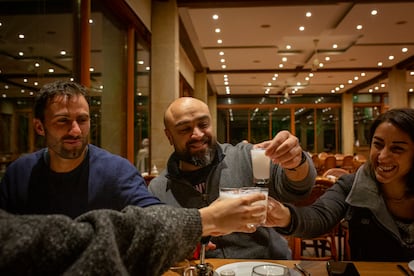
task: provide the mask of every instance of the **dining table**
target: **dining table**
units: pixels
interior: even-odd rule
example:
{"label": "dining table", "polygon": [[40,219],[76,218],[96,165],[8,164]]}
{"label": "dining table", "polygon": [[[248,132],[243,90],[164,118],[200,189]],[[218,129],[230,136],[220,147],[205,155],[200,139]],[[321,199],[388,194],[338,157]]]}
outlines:
{"label": "dining table", "polygon": [[[289,260],[267,260],[259,259],[261,260],[249,259],[229,259],[209,258],[204,262],[211,264],[214,271],[225,265],[234,264],[235,266],[239,265],[243,262],[251,262],[249,263],[261,262],[272,263],[282,265],[288,267],[291,275],[305,275],[295,269],[295,264],[298,264],[313,276],[328,276],[327,267],[326,269],[327,261]],[[367,275],[368,276],[394,276],[414,275],[410,270],[407,262],[353,262],[358,271],[361,276]],[[177,276],[178,274],[172,271],[168,271],[162,275],[165,276]],[[405,273],[399,266],[405,269],[407,273]],[[199,262],[194,260],[193,264],[197,264]],[[220,273],[215,275],[220,276]]]}

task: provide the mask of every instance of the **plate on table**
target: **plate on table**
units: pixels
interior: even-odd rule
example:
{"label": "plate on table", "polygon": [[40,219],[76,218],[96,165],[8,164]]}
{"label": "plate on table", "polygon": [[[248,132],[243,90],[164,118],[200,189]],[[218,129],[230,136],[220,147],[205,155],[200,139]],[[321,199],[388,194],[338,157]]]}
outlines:
{"label": "plate on table", "polygon": [[410,261],[410,263],[409,261],[408,266],[413,273],[414,271],[414,260]]}
{"label": "plate on table", "polygon": [[[229,264],[228,264],[218,267],[215,271],[218,275],[225,270],[232,270],[234,271],[236,276],[251,276],[252,270],[254,266],[263,265],[278,265],[277,263],[263,262],[237,262]],[[292,269],[289,269],[289,271],[288,275],[301,275],[299,274],[292,274]]]}

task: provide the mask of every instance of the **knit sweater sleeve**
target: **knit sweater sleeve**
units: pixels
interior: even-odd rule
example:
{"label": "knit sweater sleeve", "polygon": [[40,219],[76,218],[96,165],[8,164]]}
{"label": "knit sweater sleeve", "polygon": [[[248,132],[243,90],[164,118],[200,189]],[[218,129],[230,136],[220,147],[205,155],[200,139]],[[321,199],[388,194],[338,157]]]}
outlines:
{"label": "knit sweater sleeve", "polygon": [[175,262],[189,256],[194,249],[201,236],[202,231],[201,220],[198,210],[177,208],[159,205],[146,208],[142,208],[130,206],[119,212],[108,210],[101,210],[89,212],[73,220],[61,215],[33,216],[15,216],[0,210],[0,275],[35,275],[56,274],[77,275],[81,274],[94,275],[160,275],[165,271]]}

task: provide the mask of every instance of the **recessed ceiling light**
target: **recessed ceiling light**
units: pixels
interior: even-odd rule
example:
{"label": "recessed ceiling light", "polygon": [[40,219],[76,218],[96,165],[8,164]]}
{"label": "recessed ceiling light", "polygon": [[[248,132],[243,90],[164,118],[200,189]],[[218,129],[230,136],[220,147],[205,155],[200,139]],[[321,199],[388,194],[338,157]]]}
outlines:
{"label": "recessed ceiling light", "polygon": [[402,47],[402,52],[404,53],[408,52],[408,48],[404,47],[403,49]]}
{"label": "recessed ceiling light", "polygon": [[384,64],[382,62],[378,62],[377,65],[378,66],[380,67]]}
{"label": "recessed ceiling light", "polygon": [[291,45],[286,45],[286,49],[289,49],[287,50],[291,49]]}
{"label": "recessed ceiling light", "polygon": [[378,11],[376,10],[372,10],[371,13],[371,15],[377,15],[378,13]]}
{"label": "recessed ceiling light", "polygon": [[311,17],[312,15],[312,13],[310,12],[306,12],[306,17]]}
{"label": "recessed ceiling light", "polygon": [[356,28],[358,30],[360,30],[364,27],[361,25],[357,25]]}
{"label": "recessed ceiling light", "polygon": [[389,60],[393,60],[394,58],[393,54],[392,56],[391,54],[388,58]]}
{"label": "recessed ceiling light", "polygon": [[305,27],[304,26],[300,26],[299,29],[299,31],[304,31],[305,29]]}
{"label": "recessed ceiling light", "polygon": [[223,53],[225,52],[221,51],[220,50],[219,55],[223,56],[225,54]]}
{"label": "recessed ceiling light", "polygon": [[18,37],[20,39],[24,39],[25,37],[25,35],[23,34],[19,34]]}
{"label": "recessed ceiling light", "polygon": [[218,39],[217,42],[218,44],[222,44],[223,40],[222,42],[222,39]]}
{"label": "recessed ceiling light", "polygon": [[220,28],[216,28],[215,31],[216,33],[220,33],[221,31],[221,29]]}
{"label": "recessed ceiling light", "polygon": [[219,16],[216,14],[215,14],[211,17],[215,20],[218,20]]}

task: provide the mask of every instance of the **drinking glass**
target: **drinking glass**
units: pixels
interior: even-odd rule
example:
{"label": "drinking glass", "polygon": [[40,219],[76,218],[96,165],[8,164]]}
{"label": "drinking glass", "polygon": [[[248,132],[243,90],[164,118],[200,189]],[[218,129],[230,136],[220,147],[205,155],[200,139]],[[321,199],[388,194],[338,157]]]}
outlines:
{"label": "drinking glass", "polygon": [[267,187],[268,185],[269,180],[270,176],[270,159],[269,157],[265,155],[265,149],[261,148],[256,148],[251,150],[252,165],[254,181],[255,186],[262,187]]}
{"label": "drinking glass", "polygon": [[[220,187],[220,198],[237,198],[248,195],[256,193],[262,193],[266,195],[266,198],[263,200],[257,201],[253,203],[253,205],[260,204],[261,204],[267,207],[268,202],[267,200],[268,198],[268,188],[262,187],[242,187],[238,188],[230,187]],[[259,215],[264,216],[264,220],[258,225],[254,225],[257,226],[264,224],[266,221],[267,208],[266,208],[262,214]]]}

